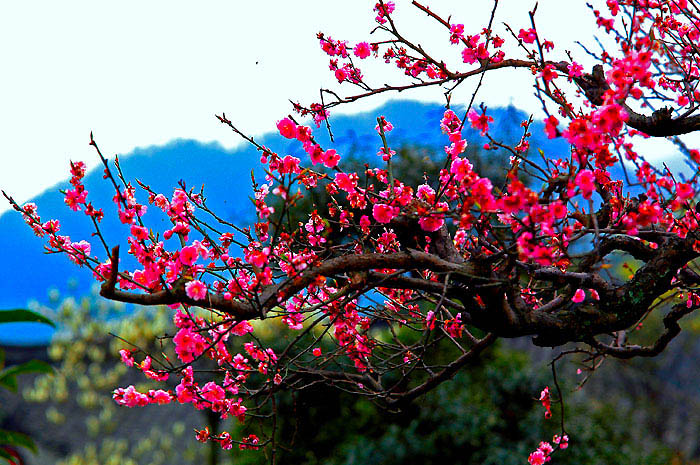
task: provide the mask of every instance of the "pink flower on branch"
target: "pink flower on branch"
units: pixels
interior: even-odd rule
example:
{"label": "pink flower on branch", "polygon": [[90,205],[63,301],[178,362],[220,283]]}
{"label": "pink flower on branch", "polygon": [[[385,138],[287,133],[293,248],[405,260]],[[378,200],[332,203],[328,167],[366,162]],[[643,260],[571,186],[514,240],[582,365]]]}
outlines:
{"label": "pink flower on branch", "polygon": [[185,291],[187,296],[194,300],[205,300],[207,293],[207,286],[199,280],[194,280],[189,282],[185,286]]}
{"label": "pink flower on branch", "polygon": [[524,43],[531,44],[537,39],[537,34],[535,30],[531,28],[529,29],[520,29],[518,36],[518,38],[522,39]]}
{"label": "pink flower on branch", "polygon": [[[543,345],[580,344],[621,329],[626,321],[638,321],[638,302],[654,302],[666,295],[682,296],[682,308],[692,309],[699,300],[683,270],[700,252],[696,199],[700,181],[647,162],[636,138],[684,135],[700,98],[694,82],[700,73],[690,59],[700,35],[695,26],[700,20],[685,2],[641,2],[630,31],[619,29],[620,12],[631,6],[610,0],[605,11],[593,11],[600,28],[629,38],[607,49],[599,67],[583,66],[566,54],[548,56],[555,44],[539,36],[534,26],[518,30],[515,51],[506,58],[497,25],[465,34],[465,26],[413,2],[457,47],[452,56],[440,57],[393,20],[394,3],[380,1],[375,4],[377,42],[351,42],[316,36],[341,91],[322,89],[319,103],[293,103],[293,111],[332,132],[328,109],[375,95],[413,89],[442,89],[448,102],[439,122],[445,141],[429,171],[408,150],[399,155],[383,143],[376,158],[355,166],[343,161],[336,146],[290,116],[277,120],[277,130],[295,152],[279,153],[245,136],[256,147],[265,173],[251,176],[254,216],[248,225],[209,208],[206,195],[183,183],[171,193],[156,193],[145,183],[141,185],[149,203],[165,216],[165,228],[145,214],[147,206],[139,201],[140,189],[106,162],[105,178],[114,188],[112,211],[125,226],[122,241],[131,257],[122,257],[99,229],[104,212],[87,200],[84,163],[70,163],[70,184],[62,199],[71,210],[83,212],[95,227],[93,243],[69,238],[56,220],[40,218],[34,205],[18,206],[9,199],[35,234],[45,239],[48,252],[65,254],[78,265],[91,268],[105,297],[134,303],[165,304],[174,310],[172,345],[179,363],[158,365],[153,354],[136,363],[132,350],[121,350],[121,360],[154,382],[180,377],[172,391],[153,389],[141,393],[133,386],[114,390],[114,400],[124,406],[185,402],[225,418],[265,417],[267,406],[247,401],[306,383],[335,383],[390,403],[413,400],[411,392],[456,360],[432,343],[439,337],[461,349],[457,357],[476,357],[498,337],[532,336]],[[517,135],[497,136],[484,104],[464,114],[454,90],[463,82],[487,82],[494,70],[506,74],[517,67],[529,72],[545,110],[523,121]],[[198,430],[197,440],[215,442],[224,448],[256,449],[271,440],[246,433],[242,438]],[[630,252],[644,261],[643,273],[625,270],[613,279],[603,278],[608,253]],[[392,67],[403,81],[365,79],[356,64],[372,55]],[[564,430],[550,442],[543,441],[527,458],[530,465],[550,462],[554,452],[569,446]],[[484,147],[492,154],[506,153],[504,167],[485,160],[461,133],[465,122],[488,140]],[[631,354],[639,349],[623,344],[607,348],[602,341],[600,347],[579,345],[593,357]],[[537,155],[541,119],[547,139],[563,138],[571,147]],[[404,369],[408,390],[390,390],[381,374]],[[279,355],[265,344],[271,327],[276,340],[295,341]],[[548,419],[552,415],[549,387],[539,397]],[[374,130],[385,136],[395,128],[382,116]],[[691,167],[700,163],[700,152],[690,147],[686,155]],[[614,166],[624,161],[629,173],[616,180]],[[649,98],[660,100],[659,111],[644,107]],[[632,305],[627,289],[645,294]],[[240,134],[223,115],[218,120]],[[499,178],[484,175],[499,167]],[[641,281],[654,275],[654,287]],[[595,308],[615,309],[600,316]],[[202,361],[214,368],[199,372]],[[624,322],[617,315],[633,312]],[[335,348],[326,355],[320,347]]]}
{"label": "pink flower on branch", "polygon": [[394,207],[384,204],[375,204],[372,211],[374,219],[380,223],[389,223],[395,217],[400,213],[398,207]]}
{"label": "pink flower on branch", "polygon": [[574,295],[571,299],[572,301],[576,303],[580,303],[584,301],[585,297],[585,293],[583,289],[577,289],[574,294]]}
{"label": "pink flower on branch", "polygon": [[368,58],[371,53],[370,47],[368,43],[366,42],[360,42],[354,47],[353,52],[354,55],[362,59]]}
{"label": "pink flower on branch", "polygon": [[480,131],[482,135],[486,135],[485,134],[489,129],[489,123],[494,121],[492,117],[487,115],[484,110],[480,115],[475,109],[471,108],[468,113],[468,117],[472,127]]}

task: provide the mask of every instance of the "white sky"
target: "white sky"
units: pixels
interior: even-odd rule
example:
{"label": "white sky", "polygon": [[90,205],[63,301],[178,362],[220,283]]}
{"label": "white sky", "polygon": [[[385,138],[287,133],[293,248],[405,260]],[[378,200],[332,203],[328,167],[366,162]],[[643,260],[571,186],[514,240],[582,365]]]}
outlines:
{"label": "white sky", "polygon": [[[105,154],[128,153],[136,147],[163,144],[175,138],[190,138],[204,142],[217,141],[229,148],[241,142],[213,117],[222,111],[242,129],[253,135],[273,130],[275,121],[290,112],[289,98],[306,103],[318,100],[318,88],[333,86],[334,80],[327,68],[328,58],[320,51],[315,34],[321,30],[336,38],[353,42],[370,38],[368,34],[373,25],[372,0],[236,1],[137,1],[99,2],[91,1],[0,2],[0,187],[23,202],[68,176],[68,159],[86,161],[91,168],[98,162],[88,143],[91,129]],[[588,42],[595,28],[591,13],[582,1],[540,0],[537,16],[539,32],[559,47],[579,51],[572,41],[583,39]],[[488,76],[477,100],[492,106],[512,104],[537,114],[540,105],[532,96],[532,81],[527,72],[499,71]],[[446,33],[404,0],[398,0],[396,16],[398,28],[438,54],[450,51]],[[487,1],[426,1],[436,12],[453,15],[453,22],[464,23],[467,34],[485,26],[492,5]],[[527,12],[535,3],[528,0],[500,0],[496,23],[509,22],[515,30],[529,25]],[[358,63],[372,83],[383,83],[383,66],[369,66],[367,60]],[[442,93],[435,89],[425,92],[392,96],[442,102]],[[346,106],[344,112],[364,111],[386,101],[388,96]],[[453,98],[453,104],[470,95],[476,80]],[[0,201],[0,213],[8,208]]]}

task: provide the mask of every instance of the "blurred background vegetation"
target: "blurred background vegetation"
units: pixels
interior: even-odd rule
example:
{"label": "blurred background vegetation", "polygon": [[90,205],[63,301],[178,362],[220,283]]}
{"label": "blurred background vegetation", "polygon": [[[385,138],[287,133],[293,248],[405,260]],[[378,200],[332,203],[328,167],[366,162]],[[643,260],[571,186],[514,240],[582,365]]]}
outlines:
{"label": "blurred background vegetation", "polygon": [[[400,412],[389,412],[371,401],[318,383],[305,391],[278,394],[278,463],[343,465],[358,464],[520,464],[541,440],[559,433],[559,403],[553,406],[553,419],[546,420],[537,397],[544,385],[553,385],[548,364],[554,352],[522,349],[529,341],[498,344],[476,363]],[[155,336],[174,333],[170,309],[158,307],[126,312],[123,306],[86,299],[79,303],[70,298],[60,303],[52,315],[63,328],[47,350],[57,373],[40,375],[22,385],[21,418],[14,418],[14,424],[37,440],[39,455],[26,457],[28,464],[90,465],[171,464],[211,463],[222,464],[264,464],[267,459],[264,451],[218,451],[213,458],[209,446],[196,442],[192,428],[215,427],[241,434],[237,421],[216,423],[190,406],[168,405],[129,409],[117,406],[110,397],[114,387],[135,384],[138,389],[156,388],[156,384],[120,363],[118,349],[129,346],[109,333],[117,335],[146,350],[162,351]],[[575,375],[576,364],[561,362],[559,375],[565,395],[566,426],[571,435],[570,448],[553,456],[556,464],[648,464],[691,463],[697,452],[684,448],[698,436],[685,436],[676,428],[685,424],[682,417],[689,417],[696,431],[700,417],[697,403],[689,404],[690,393],[670,390],[667,385],[674,376],[664,379],[666,354],[657,361],[606,362],[581,391],[575,389],[581,375]],[[258,338],[276,348],[282,348],[284,328],[275,320],[267,320],[256,328]],[[447,360],[453,349],[446,345],[439,355]],[[266,423],[254,424],[252,428],[270,428]],[[323,341],[332,350],[332,340]]]}

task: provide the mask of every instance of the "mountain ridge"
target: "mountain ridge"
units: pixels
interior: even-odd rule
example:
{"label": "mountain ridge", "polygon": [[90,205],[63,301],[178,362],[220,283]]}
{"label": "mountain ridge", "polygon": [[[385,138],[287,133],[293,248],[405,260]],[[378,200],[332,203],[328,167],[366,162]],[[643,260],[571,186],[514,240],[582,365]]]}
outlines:
{"label": "mountain ridge", "polygon": [[[253,221],[254,209],[248,198],[253,194],[250,179],[251,171],[260,181],[264,176],[255,147],[248,145],[228,150],[215,142],[205,143],[184,139],[176,139],[164,145],[139,148],[118,158],[127,180],[139,179],[157,191],[169,196],[182,178],[189,187],[204,185],[210,208],[226,219],[245,224]],[[51,303],[49,290],[57,290],[60,295],[79,297],[90,293],[94,282],[89,270],[76,267],[63,254],[47,255],[42,254],[44,240],[34,236],[17,212],[9,211],[0,216],[0,242],[13,245],[3,254],[5,270],[13,270],[0,281],[0,308],[24,307],[31,299],[43,304]],[[379,141],[374,129],[377,116],[384,115],[396,128],[388,135],[391,146],[414,145],[428,146],[440,151],[449,141],[438,126],[445,108],[440,105],[408,101],[392,101],[370,112],[332,117],[330,121],[334,137],[333,144],[324,126],[314,130],[315,139],[325,148],[334,148],[340,153],[366,153],[369,160],[375,158]],[[69,188],[68,182],[60,182],[33,199],[43,220],[57,217],[61,222],[61,234],[69,235],[75,240],[87,239],[93,244],[93,253],[106,254],[98,248],[99,241],[91,240],[92,224],[84,214],[70,211],[63,201],[63,195],[57,190]],[[109,245],[116,244],[129,233],[127,228],[119,223],[111,199],[114,194],[111,185],[102,179],[102,169],[92,169],[84,179],[89,201],[106,212],[101,227]],[[489,109],[495,121],[492,125],[492,135],[515,144],[522,134],[521,121],[527,119],[526,114],[513,107]],[[0,328],[0,344],[35,344],[48,341],[50,331],[30,325],[36,331],[28,331],[28,326]],[[300,144],[273,133],[256,137],[256,141],[278,152],[307,158]],[[563,139],[547,140],[538,121],[532,128],[531,147],[548,151],[569,149]],[[464,137],[472,143],[482,144],[487,140],[468,127]],[[137,199],[146,204],[144,192],[137,188]],[[158,228],[158,224],[150,223],[150,227]]]}

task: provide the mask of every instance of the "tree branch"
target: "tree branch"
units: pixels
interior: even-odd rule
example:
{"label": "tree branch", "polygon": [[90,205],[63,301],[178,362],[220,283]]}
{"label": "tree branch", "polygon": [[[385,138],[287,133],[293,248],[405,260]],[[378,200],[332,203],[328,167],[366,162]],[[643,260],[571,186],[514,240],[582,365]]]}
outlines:
{"label": "tree branch", "polygon": [[389,401],[389,405],[394,406],[404,405],[416,398],[433,389],[443,382],[452,378],[462,367],[476,359],[484,350],[495,342],[498,338],[494,334],[490,333],[473,345],[470,350],[449,364],[442,370],[431,377],[423,383],[404,393],[399,394]]}

